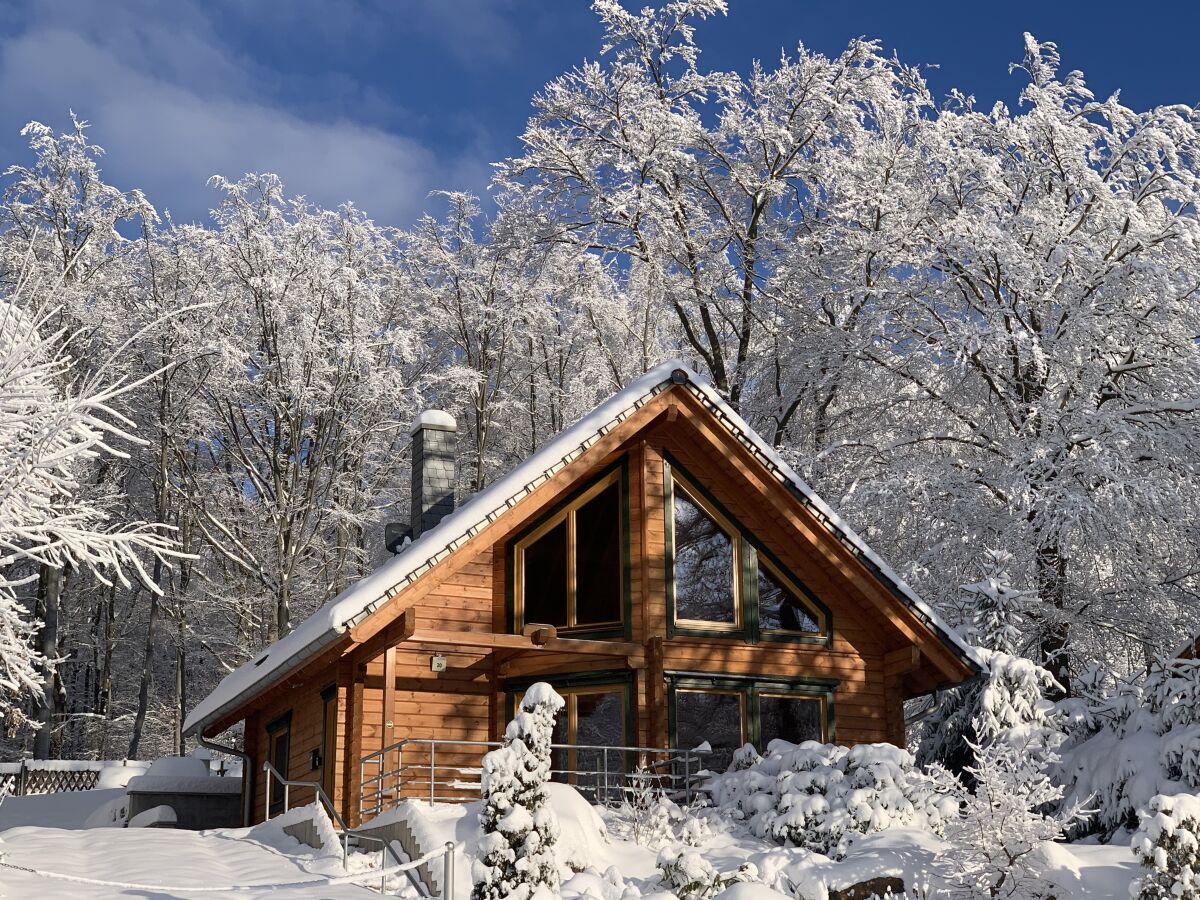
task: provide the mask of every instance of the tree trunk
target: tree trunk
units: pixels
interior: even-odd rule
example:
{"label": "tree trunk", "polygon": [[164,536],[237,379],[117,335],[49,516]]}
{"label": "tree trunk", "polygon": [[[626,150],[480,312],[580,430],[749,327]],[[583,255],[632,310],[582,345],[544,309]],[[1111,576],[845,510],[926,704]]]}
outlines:
{"label": "tree trunk", "polygon": [[[141,737],[148,708],[149,696],[152,684],[154,655],[154,637],[159,608],[160,598],[157,593],[151,592],[150,599],[150,607],[144,642],[143,663],[139,691],[138,704],[133,725],[129,749],[127,755],[129,759],[137,759]],[[154,569],[154,583],[158,585],[161,575],[161,561],[156,561]]]}
{"label": "tree trunk", "polygon": [[1066,606],[1066,562],[1057,543],[1053,542],[1039,547],[1035,555],[1035,562],[1039,597],[1044,604],[1048,604],[1052,608],[1040,624],[1041,632],[1039,638],[1042,664],[1051,672],[1062,687],[1062,692],[1055,691],[1048,693],[1049,699],[1056,700],[1071,695],[1071,687],[1069,665],[1069,623],[1065,614]]}
{"label": "tree trunk", "polygon": [[51,759],[51,742],[55,719],[58,713],[57,666],[58,651],[59,613],[62,579],[62,569],[44,564],[40,573],[37,596],[37,618],[42,623],[39,635],[38,648],[44,658],[43,667],[43,696],[38,708],[37,718],[40,725],[35,737],[34,756],[39,759]]}

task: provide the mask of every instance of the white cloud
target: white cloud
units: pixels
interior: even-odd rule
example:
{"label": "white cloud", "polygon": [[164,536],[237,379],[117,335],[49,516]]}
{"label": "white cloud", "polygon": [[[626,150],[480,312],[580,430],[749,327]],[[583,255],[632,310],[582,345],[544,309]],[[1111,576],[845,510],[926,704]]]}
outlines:
{"label": "white cloud", "polygon": [[0,150],[8,162],[29,158],[16,133],[31,118],[59,127],[64,125],[68,108],[92,122],[91,138],[108,151],[103,164],[106,180],[122,188],[140,187],[157,206],[170,208],[177,219],[200,219],[217,199],[205,182],[213,173],[235,178],[248,171],[270,171],[281,175],[289,192],[304,194],[320,205],[333,206],[349,199],[381,223],[408,225],[426,205],[427,192],[440,187],[482,188],[488,176],[487,161],[468,152],[446,160],[410,137],[333,115],[318,119],[281,109],[271,98],[279,75],[233,53],[216,41],[204,18],[181,2],[175,35],[167,21],[141,16],[149,11],[113,8],[106,28],[92,15],[69,16],[62,8],[33,19],[26,30],[0,45],[0,82],[9,87],[0,94]]}

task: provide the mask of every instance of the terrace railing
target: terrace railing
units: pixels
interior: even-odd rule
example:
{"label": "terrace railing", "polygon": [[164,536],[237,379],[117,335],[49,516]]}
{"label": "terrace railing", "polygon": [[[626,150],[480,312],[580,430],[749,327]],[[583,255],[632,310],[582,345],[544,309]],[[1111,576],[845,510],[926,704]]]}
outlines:
{"label": "terrace railing", "polygon": [[[463,803],[480,797],[483,754],[502,745],[498,742],[407,738],[360,759],[360,822],[364,822],[406,799],[420,799],[429,802]],[[704,768],[702,751],[649,747],[552,744],[551,779],[573,785],[592,802],[607,805],[619,804],[649,779],[656,788],[686,803],[691,803]]]}

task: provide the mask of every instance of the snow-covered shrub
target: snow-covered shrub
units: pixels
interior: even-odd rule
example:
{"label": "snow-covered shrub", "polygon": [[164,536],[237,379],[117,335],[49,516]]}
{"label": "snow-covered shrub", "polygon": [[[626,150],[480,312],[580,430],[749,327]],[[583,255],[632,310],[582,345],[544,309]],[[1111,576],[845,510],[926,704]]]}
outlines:
{"label": "snow-covered shrub", "polygon": [[667,796],[663,778],[650,770],[643,764],[639,764],[630,775],[623,802],[610,812],[611,820],[626,838],[640,845],[656,849],[680,843],[693,847],[701,845],[712,834],[708,822],[700,816],[698,806],[681,807]]}
{"label": "snow-covered shrub", "polygon": [[614,812],[614,816],[623,826],[629,837],[636,843],[646,847],[657,848],[673,842],[675,838],[672,828],[671,802],[666,796],[658,777],[643,764],[638,764],[630,775],[624,801]]}
{"label": "snow-covered shrub", "polygon": [[1054,751],[1066,740],[1064,719],[1054,703],[1047,699],[1047,692],[1061,688],[1048,670],[1023,657],[977,647],[976,651],[988,667],[985,676],[944,694],[939,712],[927,719],[919,740],[918,759],[922,765],[937,763],[959,774],[968,773],[975,758],[972,747],[1001,740]]}
{"label": "snow-covered shrub", "polygon": [[1135,829],[1138,825],[1137,812],[1146,808],[1153,796],[1200,792],[1200,660],[1159,659],[1145,678],[1118,681],[1106,694],[1097,690],[1091,697],[1065,704],[1072,716],[1074,737],[1062,752],[1056,778],[1067,787],[1067,801],[1086,801],[1097,810],[1087,830],[1108,835],[1121,828]]}
{"label": "snow-covered shrub", "polygon": [[1064,829],[1084,815],[1077,805],[1046,814],[1062,797],[1063,789],[1052,782],[1046,772],[1047,760],[1042,749],[1008,741],[997,741],[974,749],[978,761],[969,770],[972,784],[943,767],[933,766],[928,780],[961,813],[947,817],[943,833],[953,849],[941,857],[941,875],[948,881],[950,896],[965,898],[1003,897],[1018,900],[1042,900],[1051,894],[1044,876],[1044,851],[1047,845],[1063,837]]}
{"label": "snow-covered shrub", "polygon": [[714,801],[719,810],[744,819],[753,834],[839,858],[844,855],[853,837],[893,827],[919,827],[939,831],[946,817],[954,813],[956,806],[938,794],[914,772],[914,757],[907,751],[889,744],[858,745],[852,748],[809,741],[796,745],[776,739],[768,745],[766,756],[748,768],[715,777],[712,782]]}
{"label": "snow-covered shrub", "polygon": [[1130,885],[1130,896],[1136,900],[1200,900],[1200,797],[1191,793],[1169,796],[1158,795],[1151,799],[1146,812],[1141,813],[1141,825],[1132,841],[1132,849],[1142,866],[1151,871]]}
{"label": "snow-covered shrub", "polygon": [[657,862],[662,883],[666,885],[682,900],[706,900],[718,894],[731,884],[755,879],[756,873],[751,866],[744,865],[737,872],[730,874],[720,874],[710,862],[694,850],[675,847],[660,851]]}
{"label": "snow-covered shrub", "polygon": [[484,835],[480,845],[480,858],[473,863],[474,886],[471,900],[527,900],[559,894],[560,877],[553,850],[560,828],[549,803],[547,784],[550,778],[552,734],[556,717],[565,701],[548,685],[540,682],[527,689],[517,714],[506,730],[503,746],[484,755],[481,783],[483,803],[480,819]]}

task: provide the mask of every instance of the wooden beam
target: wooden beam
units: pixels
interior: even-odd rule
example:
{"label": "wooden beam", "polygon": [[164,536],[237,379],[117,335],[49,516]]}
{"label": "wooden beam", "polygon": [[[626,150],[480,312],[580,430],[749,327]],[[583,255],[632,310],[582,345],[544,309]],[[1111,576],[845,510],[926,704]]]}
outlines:
{"label": "wooden beam", "polygon": [[382,746],[387,747],[395,743],[396,689],[396,650],[394,646],[386,649],[383,655],[384,662],[383,683]]}
{"label": "wooden beam", "polygon": [[635,642],[602,640],[588,640],[561,638],[537,635],[539,639],[544,637],[544,643],[537,643],[534,636],[446,630],[419,630],[410,637],[411,643],[469,648],[484,648],[494,650],[539,651],[583,655],[623,657],[644,665],[644,648]]}
{"label": "wooden beam", "polygon": [[530,638],[535,645],[543,645],[549,640],[557,637],[557,627],[549,625],[543,625],[535,623],[527,623],[522,630],[522,634]]}
{"label": "wooden beam", "polygon": [[403,611],[398,618],[391,622],[385,624],[384,628],[368,627],[371,617],[365,620],[350,630],[349,636],[354,645],[363,645],[386,628],[394,641],[398,643],[411,637],[416,628],[416,609],[410,608]]}
{"label": "wooden beam", "polygon": [[645,674],[646,686],[646,698],[648,709],[648,733],[645,746],[668,746],[668,724],[666,712],[664,657],[664,638],[660,635],[656,635],[647,640],[645,653],[647,662]]}
{"label": "wooden beam", "polygon": [[343,743],[346,757],[343,769],[343,817],[352,828],[358,826],[359,800],[361,790],[359,761],[362,755],[363,715],[363,699],[365,675],[365,666],[357,665],[350,660],[344,660],[339,667],[338,682],[345,686],[346,710],[344,722]]}

